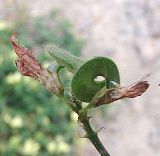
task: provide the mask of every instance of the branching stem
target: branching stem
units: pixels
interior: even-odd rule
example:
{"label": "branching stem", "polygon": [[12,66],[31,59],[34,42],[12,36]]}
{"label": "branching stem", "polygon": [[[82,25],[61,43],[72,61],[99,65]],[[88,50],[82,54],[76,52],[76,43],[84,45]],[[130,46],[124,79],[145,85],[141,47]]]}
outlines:
{"label": "branching stem", "polygon": [[[83,138],[88,138],[92,143],[97,150],[101,156],[110,156],[110,155],[107,151],[98,137],[98,132],[94,131],[91,126],[89,121],[90,117],[87,115],[88,111],[86,111],[80,106],[82,106],[80,102],[79,104],[79,101],[69,102],[71,100],[65,100],[66,104],[68,104],[68,105],[74,112],[78,114],[78,120],[81,122],[86,133],[85,137]],[[76,107],[72,105],[76,105],[78,107]]]}
{"label": "branching stem", "polygon": [[97,132],[94,131],[91,126],[89,121],[89,117],[88,117],[86,112],[84,113],[84,112],[77,115],[79,115],[79,119],[80,121],[83,125],[84,130],[86,131],[86,135],[89,140],[90,140],[101,156],[110,156],[110,155],[107,151],[98,137],[98,136]]}

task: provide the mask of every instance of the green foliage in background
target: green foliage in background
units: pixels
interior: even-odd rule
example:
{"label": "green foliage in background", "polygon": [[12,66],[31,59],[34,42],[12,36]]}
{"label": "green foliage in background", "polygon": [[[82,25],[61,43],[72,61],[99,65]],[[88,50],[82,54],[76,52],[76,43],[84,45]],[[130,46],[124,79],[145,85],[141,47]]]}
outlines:
{"label": "green foliage in background", "polygon": [[[62,46],[70,51],[75,55],[80,55],[81,50],[83,45],[83,41],[76,39],[75,35],[71,31],[71,24],[65,19],[61,17],[57,11],[53,11],[48,15],[44,17],[40,17],[30,18],[28,14],[25,14],[25,19],[22,15],[23,21],[20,17],[16,20],[10,22],[11,27],[6,26],[9,25],[3,21],[0,22],[0,155],[5,156],[21,156],[25,155],[52,156],[74,155],[71,147],[74,143],[74,138],[73,140],[75,122],[68,108],[61,100],[54,96],[37,83],[31,78],[21,76],[14,65],[14,61],[16,58],[10,43],[9,39],[13,31],[18,32],[20,41],[27,47],[31,48],[36,55],[43,51],[43,43],[54,43]],[[41,61],[45,63],[44,60],[52,61],[45,55],[48,55],[43,52],[41,55]]]}

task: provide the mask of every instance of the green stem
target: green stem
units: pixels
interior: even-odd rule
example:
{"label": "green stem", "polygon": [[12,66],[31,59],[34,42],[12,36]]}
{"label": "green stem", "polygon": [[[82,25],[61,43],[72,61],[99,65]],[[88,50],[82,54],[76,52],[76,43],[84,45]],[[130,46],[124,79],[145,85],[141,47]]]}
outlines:
{"label": "green stem", "polygon": [[79,115],[79,119],[83,125],[84,130],[86,131],[86,135],[88,138],[92,143],[97,150],[101,156],[110,156],[110,155],[107,151],[98,137],[97,132],[94,131],[91,126],[89,122],[89,116],[88,118],[87,113],[80,113]]}
{"label": "green stem", "polygon": [[63,98],[64,101],[71,109],[73,111],[76,113],[78,113],[79,109],[73,105],[74,104],[70,102],[67,98]]}

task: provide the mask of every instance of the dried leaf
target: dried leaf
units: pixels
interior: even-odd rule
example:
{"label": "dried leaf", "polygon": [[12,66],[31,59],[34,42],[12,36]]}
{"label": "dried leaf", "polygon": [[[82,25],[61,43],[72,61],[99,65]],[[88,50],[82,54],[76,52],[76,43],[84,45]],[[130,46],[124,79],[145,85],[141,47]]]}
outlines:
{"label": "dried leaf", "polygon": [[120,99],[129,98],[134,98],[138,96],[140,96],[148,89],[149,85],[147,81],[140,81],[135,84],[130,86],[131,87],[122,87],[110,89],[106,89],[105,94],[102,95],[104,96],[102,96],[96,101],[95,106],[96,107],[103,104],[107,104],[111,103]]}
{"label": "dried leaf", "polygon": [[63,88],[60,82],[56,73],[52,73],[42,67],[42,66],[38,61],[33,55],[31,51],[30,50],[19,45],[16,36],[16,34],[15,31],[11,37],[11,42],[16,53],[18,57],[18,60],[16,60],[16,65],[18,69],[24,76],[28,76],[33,78],[37,80],[42,84],[49,90],[55,93],[56,94],[60,94],[63,90]]}

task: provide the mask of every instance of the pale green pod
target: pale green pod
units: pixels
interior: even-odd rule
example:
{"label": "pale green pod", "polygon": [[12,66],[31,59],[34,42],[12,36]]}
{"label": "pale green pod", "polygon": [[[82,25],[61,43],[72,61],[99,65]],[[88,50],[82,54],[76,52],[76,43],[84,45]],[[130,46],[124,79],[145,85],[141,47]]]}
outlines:
{"label": "pale green pod", "polygon": [[59,46],[55,45],[49,45],[45,47],[47,48],[47,50],[49,53],[59,65],[66,67],[69,71],[73,73],[77,70],[78,70],[80,66],[84,63],[84,61],[78,57],[77,57],[63,49],[62,50]]}
{"label": "pale green pod", "polygon": [[[111,81],[113,81],[119,84],[120,82],[120,78],[118,69],[116,65],[111,59],[104,57],[97,57],[90,60],[85,63],[78,69],[73,77],[71,84],[72,92],[75,97],[81,101],[86,102],[90,102],[95,95],[99,90],[105,86],[109,89],[114,87]],[[96,82],[95,79],[98,76],[102,76],[106,79],[104,81],[100,82]]]}

